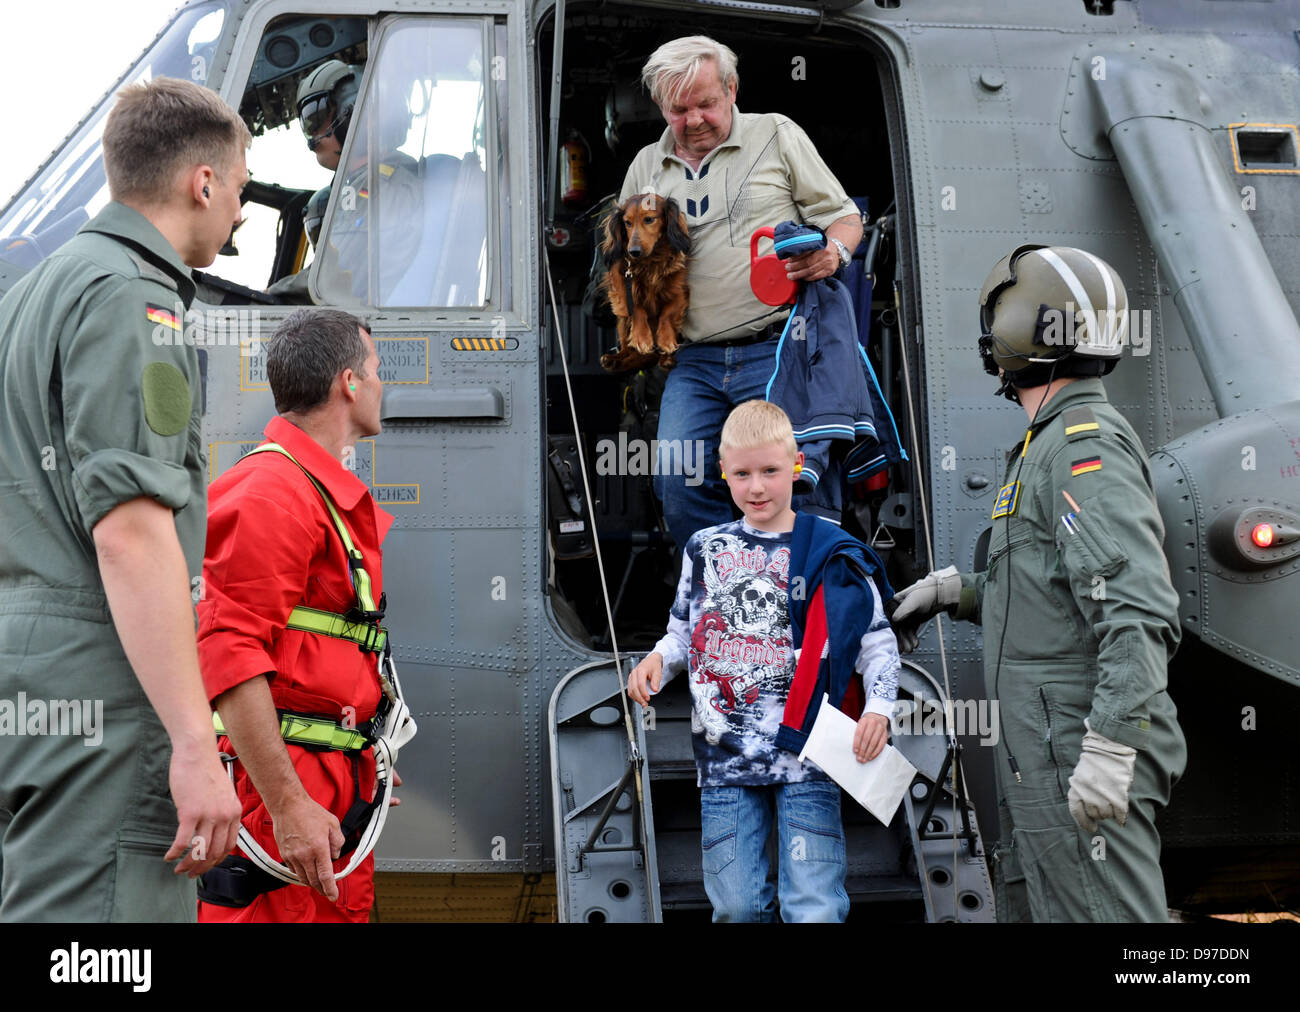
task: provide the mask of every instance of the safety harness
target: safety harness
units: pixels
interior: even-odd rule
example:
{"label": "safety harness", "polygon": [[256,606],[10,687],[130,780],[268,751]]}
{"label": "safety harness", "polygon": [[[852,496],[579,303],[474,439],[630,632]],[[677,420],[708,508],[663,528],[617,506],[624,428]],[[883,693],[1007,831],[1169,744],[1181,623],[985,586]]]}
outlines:
{"label": "safety harness", "polygon": [[[345,840],[340,856],[352,853],[346,868],[335,875],[336,881],[352,873],[374,849],[385,823],[393,788],[392,771],[400,748],[413,737],[417,729],[401,694],[386,630],[380,625],[386,606],[386,594],[375,604],[369,575],[343,521],[326,490],[283,446],[268,442],[247,453],[243,459],[262,452],[277,452],[293,462],[319,492],[344,547],[355,597],[354,608],[341,615],[299,605],[291,611],[285,628],[346,640],[356,644],[364,653],[379,654],[378,677],[382,693],[374,718],[359,727],[347,727],[320,716],[279,709],[281,738],[287,743],[317,751],[340,751],[351,755],[356,800],[339,824]],[[247,907],[257,896],[288,884],[306,884],[287,866],[271,857],[242,824],[237,841],[247,856],[230,855],[200,879],[199,897],[206,902],[229,907]],[[372,748],[377,772],[373,801],[363,802],[359,778],[359,754],[367,748]],[[233,782],[235,755],[221,754]],[[227,733],[218,713],[213,714],[214,731],[219,735]]]}

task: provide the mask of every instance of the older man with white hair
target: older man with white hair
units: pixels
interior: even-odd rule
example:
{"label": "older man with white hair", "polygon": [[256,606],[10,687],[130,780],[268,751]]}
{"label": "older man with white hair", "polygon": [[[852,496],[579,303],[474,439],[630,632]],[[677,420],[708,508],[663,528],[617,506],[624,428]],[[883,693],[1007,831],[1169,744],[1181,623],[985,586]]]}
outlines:
{"label": "older man with white hair", "polygon": [[730,48],[702,35],[668,41],[652,54],[643,69],[642,80],[668,123],[661,140],[640,150],[628,170],[619,200],[650,190],[676,200],[687,219],[693,246],[689,270],[690,304],[683,325],[676,367],[670,374],[661,406],[659,437],[661,448],[680,448],[699,439],[708,448],[704,483],[691,485],[664,460],[656,483],[672,535],[680,547],[695,531],[732,519],[731,503],[717,465],[717,440],[724,419],[735,405],[764,395],[775,366],[778,339],[790,310],[764,304],[751,291],[748,279],[749,243],[753,230],[791,219],[820,227],[827,233],[827,247],[786,261],[788,277],[800,282],[827,279],[846,263],[863,236],[860,214],[801,128],[784,115],[743,113],[736,109],[737,57]]}

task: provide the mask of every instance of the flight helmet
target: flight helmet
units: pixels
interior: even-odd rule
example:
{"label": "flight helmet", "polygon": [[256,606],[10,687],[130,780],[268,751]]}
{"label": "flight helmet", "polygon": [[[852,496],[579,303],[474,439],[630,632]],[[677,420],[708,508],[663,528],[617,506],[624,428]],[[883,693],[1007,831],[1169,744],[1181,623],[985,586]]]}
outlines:
{"label": "flight helmet", "polygon": [[999,261],[985,281],[980,294],[980,355],[985,371],[996,376],[1001,369],[1004,381],[997,392],[1015,400],[1011,386],[1032,387],[1063,376],[1102,376],[1112,371],[1128,338],[1129,308],[1125,286],[1114,268],[1088,251],[1071,247],[1030,244],[1020,246]]}
{"label": "flight helmet", "polygon": [[[345,139],[347,127],[355,105],[362,73],[360,66],[346,64],[339,60],[329,60],[314,69],[300,83],[297,95],[297,108],[301,127],[308,140],[309,149],[314,151],[322,137],[333,134],[342,146]],[[332,129],[326,133],[325,128],[332,123]]]}

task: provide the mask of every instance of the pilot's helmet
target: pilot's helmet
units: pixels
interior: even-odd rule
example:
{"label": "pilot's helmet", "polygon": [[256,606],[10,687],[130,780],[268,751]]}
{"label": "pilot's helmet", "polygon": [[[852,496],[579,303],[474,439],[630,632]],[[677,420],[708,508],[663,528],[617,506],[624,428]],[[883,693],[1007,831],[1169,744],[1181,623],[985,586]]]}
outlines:
{"label": "pilot's helmet", "polygon": [[324,187],[314,193],[309,199],[303,209],[303,217],[304,227],[313,249],[317,246],[321,227],[333,184]]}
{"label": "pilot's helmet", "polygon": [[1040,385],[1060,376],[1102,376],[1112,371],[1128,339],[1129,309],[1125,286],[1113,267],[1088,251],[1071,247],[1028,244],[1019,247],[999,261],[985,281],[980,294],[980,354],[986,372],[997,376],[1000,368],[1009,382],[1021,387]]}
{"label": "pilot's helmet", "polygon": [[346,64],[338,60],[330,60],[317,67],[304,78],[298,87],[297,106],[301,127],[308,140],[309,149],[314,151],[320,136],[332,122],[332,133],[341,145],[345,141],[347,126],[355,105],[362,74],[361,66]]}

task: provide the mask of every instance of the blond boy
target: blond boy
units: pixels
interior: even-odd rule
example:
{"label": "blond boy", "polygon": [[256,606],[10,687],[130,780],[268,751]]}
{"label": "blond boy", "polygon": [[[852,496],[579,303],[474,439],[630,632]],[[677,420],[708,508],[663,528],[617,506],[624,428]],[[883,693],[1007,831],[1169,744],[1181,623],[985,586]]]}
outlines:
{"label": "blond boy", "polygon": [[[724,480],[744,518],[696,532],[685,545],[681,575],[666,634],[629,676],[629,696],[644,705],[676,673],[688,669],[693,706],[692,731],[701,797],[704,883],[718,921],[774,920],[776,900],[785,921],[843,921],[850,906],[844,882],[847,865],[838,786],[814,764],[797,759],[824,691],[840,709],[862,711],[852,749],[860,762],[875,758],[884,747],[899,671],[897,647],[881,603],[890,593],[880,562],[869,549],[828,521],[791,509],[792,487],[803,464],[786,414],[774,405],[754,399],[735,408],[722,428],[720,454]],[[778,889],[768,882],[766,843],[774,822],[780,838]]]}

